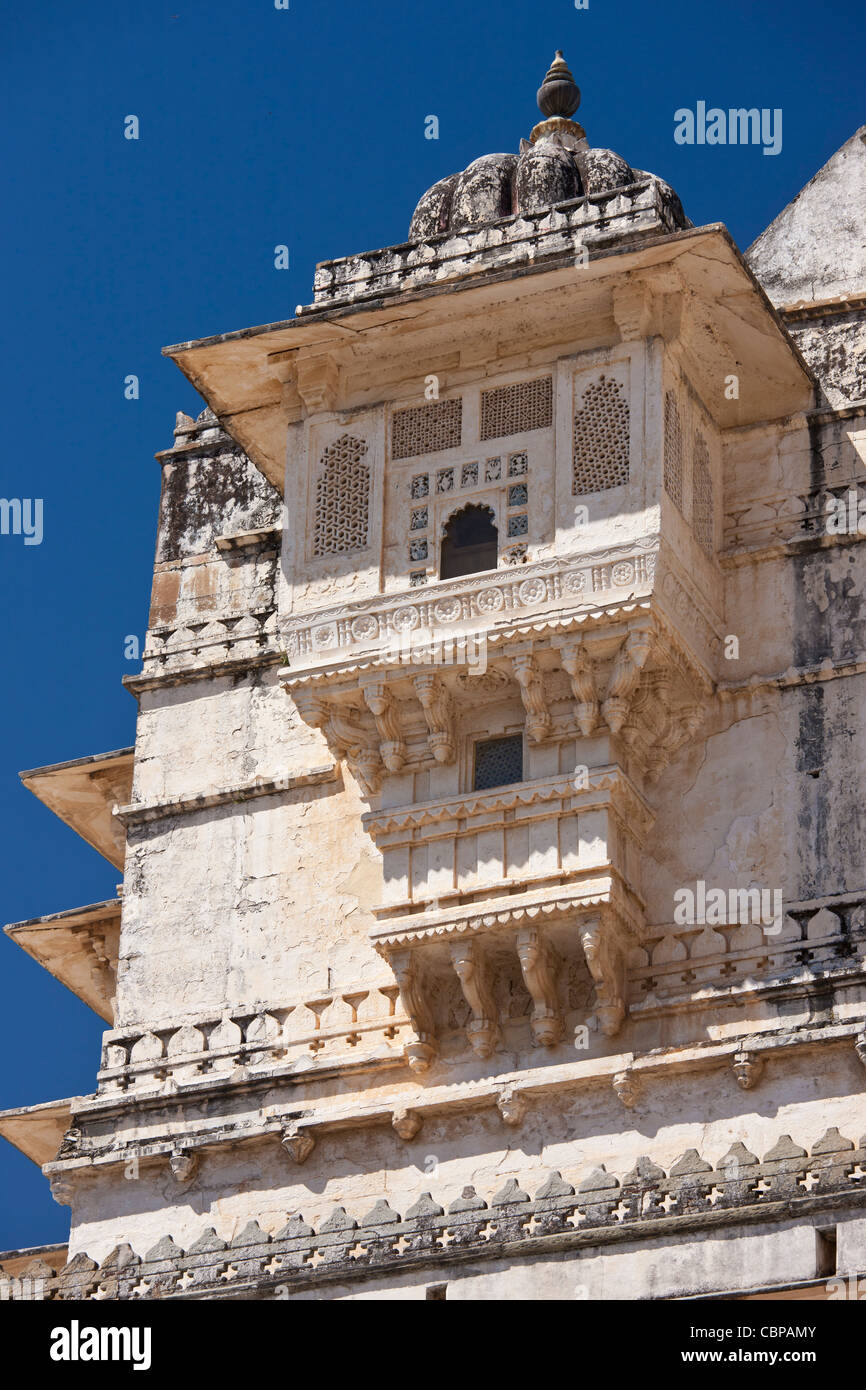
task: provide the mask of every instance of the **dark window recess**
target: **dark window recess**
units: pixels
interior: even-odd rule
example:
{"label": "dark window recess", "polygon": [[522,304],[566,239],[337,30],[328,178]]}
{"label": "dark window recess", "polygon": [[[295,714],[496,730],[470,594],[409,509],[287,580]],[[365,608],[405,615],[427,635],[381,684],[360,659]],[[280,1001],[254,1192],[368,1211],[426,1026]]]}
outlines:
{"label": "dark window recess", "polygon": [[815,1229],[816,1243],[816,1274],[818,1278],[831,1276],[836,1273],[837,1265],[837,1227],[832,1227]]}
{"label": "dark window recess", "polygon": [[425,1301],[447,1301],[447,1284],[443,1283],[442,1284],[430,1285],[426,1287]]}
{"label": "dark window recess", "polygon": [[440,579],[447,579],[497,568],[498,558],[498,534],[491,509],[478,505],[469,505],[451,517],[446,526],[441,544]]}
{"label": "dark window recess", "polygon": [[521,734],[480,741],[475,745],[474,790],[478,791],[516,783],[523,781],[523,739]]}

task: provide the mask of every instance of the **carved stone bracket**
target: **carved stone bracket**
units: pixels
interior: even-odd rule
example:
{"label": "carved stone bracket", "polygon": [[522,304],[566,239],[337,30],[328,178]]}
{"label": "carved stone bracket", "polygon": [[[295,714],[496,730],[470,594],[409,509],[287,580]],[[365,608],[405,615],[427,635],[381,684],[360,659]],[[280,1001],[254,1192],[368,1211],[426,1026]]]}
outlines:
{"label": "carved stone bracket", "polygon": [[416,1111],[403,1107],[394,1110],[392,1116],[392,1126],[401,1139],[408,1142],[415,1137],[423,1125],[421,1117]]}
{"label": "carved stone bracket", "polygon": [[303,1129],[296,1124],[289,1124],[283,1128],[280,1138],[281,1145],[286,1152],[297,1164],[303,1164],[311,1153],[315,1145],[315,1136],[307,1129]]}
{"label": "carved stone bracket", "polygon": [[297,363],[297,390],[308,412],[313,413],[333,410],[336,404],[339,384],[339,371],[336,363],[331,356],[321,355],[306,357],[299,356]]}
{"label": "carved stone bracket", "polygon": [[301,717],[311,726],[321,729],[334,753],[345,761],[367,795],[375,793],[379,787],[381,775],[380,751],[376,745],[372,731],[364,727],[359,711],[326,699],[314,691],[299,689],[292,692]]}
{"label": "carved stone bracket", "polygon": [[759,1082],[763,1067],[763,1060],[752,1052],[744,1049],[735,1054],[732,1065],[739,1086],[745,1090],[750,1090]]}
{"label": "carved stone bracket", "polygon": [[197,1173],[199,1165],[199,1155],[186,1149],[179,1149],[171,1154],[169,1160],[169,1167],[172,1175],[179,1184],[184,1185],[192,1182]]}
{"label": "carved stone bracket", "polygon": [[653,307],[652,299],[648,286],[639,280],[632,277],[626,277],[621,285],[615,288],[613,296],[613,314],[623,342],[636,341],[645,337],[650,330]]}
{"label": "carved stone bracket", "polygon": [[626,978],[627,943],[614,914],[609,911],[580,924],[579,931],[587,965],[596,985],[597,1011],[602,1032],[607,1036],[616,1035],[627,1011]]}
{"label": "carved stone bracket", "polygon": [[623,738],[643,763],[650,781],[656,781],[673,756],[693,735],[705,716],[705,708],[697,703],[686,703],[675,706],[672,699],[673,673],[668,667],[641,673],[639,688],[632,699],[627,723],[623,731]]}
{"label": "carved stone bracket", "polygon": [[648,625],[641,625],[629,631],[617,654],[609,680],[606,695],[602,707],[605,720],[612,733],[618,733],[622,728],[629,713],[630,701],[638,685],[641,671],[652,649],[654,638],[652,628]]}
{"label": "carved stone bracket", "polygon": [[494,999],[489,964],[480,945],[475,938],[454,942],[451,947],[451,958],[465,998],[474,1015],[467,1029],[470,1044],[478,1056],[486,1058],[492,1054],[499,1041],[498,1011]]}
{"label": "carved stone bracket", "polygon": [[512,668],[521,693],[521,697],[527,716],[527,730],[533,742],[541,742],[548,736],[551,726],[551,718],[547,705],[542,681],[537,666],[531,653],[520,653],[512,657]]}
{"label": "carved stone bracket", "polygon": [[526,1111],[526,1101],[521,1092],[512,1087],[504,1087],[497,1096],[496,1105],[502,1119],[508,1126],[516,1128],[522,1124]]}
{"label": "carved stone bracket", "polygon": [[68,1175],[62,1173],[51,1177],[49,1183],[52,1198],[59,1204],[71,1206],[74,1192],[73,1184]]}
{"label": "carved stone bracket", "polygon": [[404,1009],[417,1035],[417,1042],[407,1044],[405,1051],[407,1062],[412,1070],[420,1073],[426,1071],[435,1059],[438,1051],[435,1033],[435,1026],[428,990],[416,952],[406,949],[391,953],[390,960],[400,992]]}
{"label": "carved stone bracket", "polygon": [[379,751],[368,742],[369,734],[350,714],[335,706],[331,705],[324,731],[330,743],[341,752],[353,774],[367,793],[375,793],[378,789],[381,773]]}
{"label": "carved stone bracket", "polygon": [[383,682],[363,686],[363,692],[366,703],[374,717],[381,741],[379,747],[382,760],[388,770],[394,773],[400,772],[404,764],[406,756],[406,746],[400,722],[398,705],[389,687]]}
{"label": "carved stone bracket", "polygon": [[583,735],[589,737],[593,732],[598,721],[599,707],[593,664],[582,637],[562,644],[561,649],[562,664],[571,679],[572,690],[576,703],[576,712],[578,724]]}
{"label": "carved stone bracket", "polygon": [[866,1068],[866,1027],[855,1037],[855,1050],[860,1061]]}
{"label": "carved stone bracket", "polygon": [[541,1045],[551,1047],[560,1041],[563,1033],[563,1021],[559,1005],[556,983],[556,970],[558,963],[553,949],[537,928],[524,928],[519,931],[517,938],[517,950],[524,981],[534,1003],[531,1024],[534,1036]]}
{"label": "carved stone bracket", "polygon": [[97,991],[113,1005],[116,991],[116,949],[112,952],[107,942],[105,933],[95,931],[90,934],[84,933],[85,949],[89,949],[93,962],[91,972]]}
{"label": "carved stone bracket", "polygon": [[433,757],[440,763],[448,763],[454,760],[456,747],[453,706],[450,695],[438,675],[426,672],[413,676],[412,683],[423,710],[429,731],[428,744]]}
{"label": "carved stone bracket", "polygon": [[626,1108],[633,1108],[639,1097],[639,1087],[636,1076],[627,1068],[614,1074],[612,1085],[617,1097]]}

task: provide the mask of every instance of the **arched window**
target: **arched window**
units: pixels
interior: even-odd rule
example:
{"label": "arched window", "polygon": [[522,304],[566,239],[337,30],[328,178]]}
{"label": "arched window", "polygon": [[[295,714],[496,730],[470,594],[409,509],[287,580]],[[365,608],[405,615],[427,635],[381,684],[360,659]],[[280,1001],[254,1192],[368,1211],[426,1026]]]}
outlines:
{"label": "arched window", "polygon": [[440,558],[440,579],[447,579],[496,568],[498,559],[498,534],[492,511],[489,507],[472,504],[465,507],[450,517],[444,529]]}

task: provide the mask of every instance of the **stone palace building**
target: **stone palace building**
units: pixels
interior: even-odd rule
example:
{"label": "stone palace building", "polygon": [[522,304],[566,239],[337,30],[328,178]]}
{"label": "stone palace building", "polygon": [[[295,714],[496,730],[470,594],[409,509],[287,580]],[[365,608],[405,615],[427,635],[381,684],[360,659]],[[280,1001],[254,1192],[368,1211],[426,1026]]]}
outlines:
{"label": "stone palace building", "polygon": [[866,512],[866,129],[856,132],[744,255],[721,223],[695,227],[664,180],[591,143],[574,117],[581,97],[560,54],[537,95],[542,118],[516,153],[486,155],[427,191],[402,244],[318,265],[313,300],[291,319],[165,349],[208,404],[196,421],[182,413],[165,452],[149,630],[141,672],[124,682],[139,702],[135,746],[22,773],[24,784],[123,874],[117,899],[8,926],[9,936],[100,1014],[107,1028],[93,1093],[2,1113],[0,1132],[40,1166],[72,1218],[69,1244],[0,1255],[0,1275],[51,1298],[513,1299],[833,1296],[845,1276],[866,1270],[866,844],[859,770],[866,762],[866,561],[857,507]]}

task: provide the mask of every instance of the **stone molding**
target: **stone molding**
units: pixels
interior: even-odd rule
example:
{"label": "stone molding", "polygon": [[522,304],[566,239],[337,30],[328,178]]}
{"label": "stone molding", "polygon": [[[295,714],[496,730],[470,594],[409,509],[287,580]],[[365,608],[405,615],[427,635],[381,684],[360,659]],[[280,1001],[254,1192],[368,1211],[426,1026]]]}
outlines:
{"label": "stone molding", "polygon": [[[857,532],[834,535],[826,530],[827,504],[829,500],[847,500],[848,491],[857,491],[858,502],[866,498],[866,484],[860,471],[795,494],[779,491],[760,497],[744,498],[728,506],[724,515],[724,548],[719,557],[720,564],[727,568],[744,563],[767,547],[780,546],[779,554],[797,553],[786,548],[812,540],[818,542],[821,548],[864,540]],[[866,420],[866,408],[860,407],[855,416]]]}
{"label": "stone molding", "polygon": [[[195,1081],[169,1093],[164,1089],[136,1094],[134,1102],[151,1116],[146,1139],[118,1145],[104,1122],[123,1112],[124,1098],[107,1095],[73,1101],[76,1124],[65,1132],[57,1157],[43,1166],[43,1172],[57,1187],[56,1200],[74,1205],[76,1182],[93,1170],[136,1163],[174,1170],[173,1161],[180,1152],[197,1161],[227,1145],[280,1143],[288,1158],[301,1165],[319,1141],[345,1130],[390,1127],[406,1141],[426,1123],[441,1125],[495,1108],[506,1126],[520,1127],[531,1103],[556,1102],[562,1096],[611,1086],[623,1105],[638,1108],[651,1085],[664,1084],[672,1074],[718,1073],[731,1069],[739,1085],[743,1074],[751,1086],[759,1084],[765,1062],[798,1055],[806,1067],[813,1065],[817,1047],[850,1048],[862,1062],[864,1035],[862,1018],[847,1023],[744,1035],[721,1042],[650,1051],[641,1055],[625,1052],[552,1065],[540,1072],[536,1067],[472,1082],[430,1082],[402,1092],[400,1101],[373,1099],[364,1104],[334,1098],[290,1110],[278,1105],[271,1114],[258,1110],[254,1091],[283,1080],[289,1084],[309,1079],[309,1071],[300,1078],[285,1072],[239,1072],[215,1083]],[[205,1123],[190,1115],[181,1134],[177,1128],[178,1105],[188,1100],[194,1107],[217,1095],[216,1085],[223,1098],[247,1093],[254,1110],[241,1114],[231,1107],[221,1116],[212,1105]],[[86,1131],[93,1122],[98,1127],[92,1136]],[[750,1067],[744,1074],[737,1070],[746,1061]]]}
{"label": "stone molding", "polygon": [[456,796],[364,813],[363,825],[374,839],[396,832],[446,821],[468,819],[477,815],[488,817],[493,812],[508,811],[520,806],[531,806],[561,797],[571,798],[571,810],[589,809],[602,803],[601,793],[615,792],[622,802],[622,815],[628,817],[632,832],[641,843],[653,825],[654,813],[620,767],[612,764],[599,768],[588,769],[587,788],[577,788],[573,777],[562,775],[511,784],[485,791],[471,792]]}
{"label": "stone molding", "polygon": [[195,813],[204,810],[265,797],[283,795],[305,787],[339,782],[338,766],[332,763],[311,768],[283,777],[268,779],[259,779],[230,788],[220,789],[185,798],[177,798],[159,802],[137,803],[114,807],[113,813],[126,828],[166,818]]}

